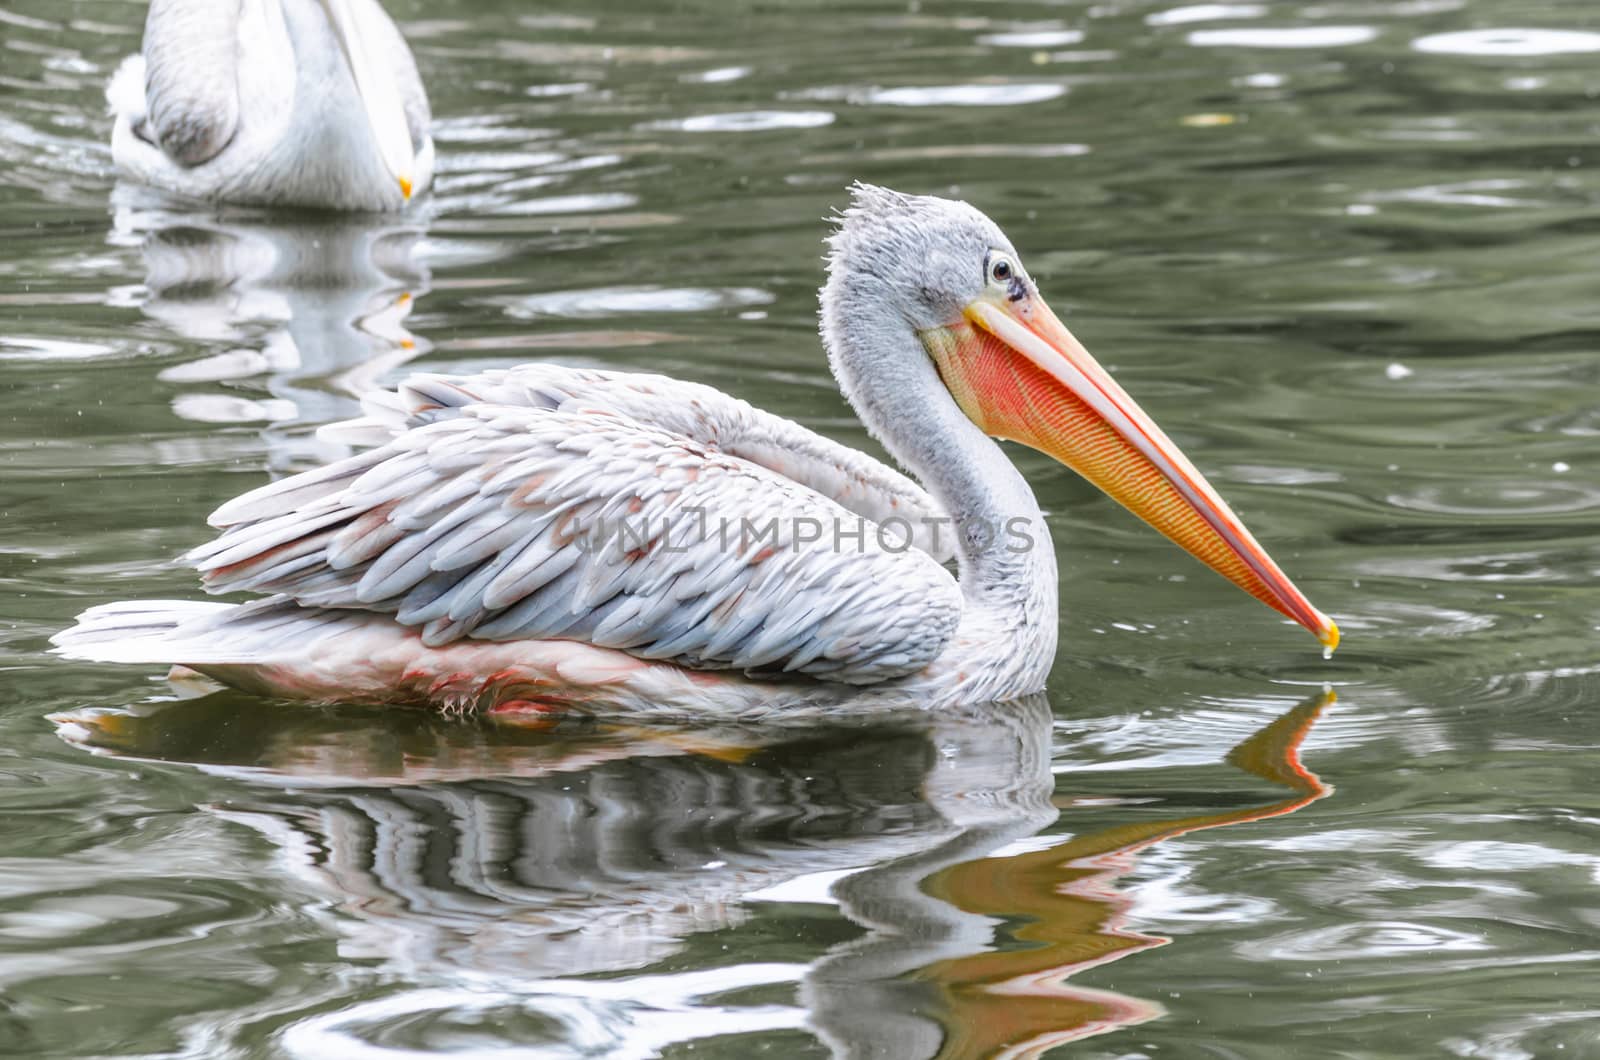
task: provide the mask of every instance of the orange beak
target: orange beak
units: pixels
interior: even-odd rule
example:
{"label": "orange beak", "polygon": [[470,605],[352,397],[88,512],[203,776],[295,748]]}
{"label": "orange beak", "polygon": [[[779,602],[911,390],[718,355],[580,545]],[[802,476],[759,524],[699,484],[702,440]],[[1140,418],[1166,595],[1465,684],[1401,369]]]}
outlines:
{"label": "orange beak", "polygon": [[1000,291],[990,291],[966,307],[963,322],[921,333],[945,383],[964,412],[986,433],[1031,446],[1061,461],[1218,573],[1315,634],[1330,652],[1339,643],[1339,629],[1294,586],[1189,460],[1094,359],[1033,290],[1013,301]]}

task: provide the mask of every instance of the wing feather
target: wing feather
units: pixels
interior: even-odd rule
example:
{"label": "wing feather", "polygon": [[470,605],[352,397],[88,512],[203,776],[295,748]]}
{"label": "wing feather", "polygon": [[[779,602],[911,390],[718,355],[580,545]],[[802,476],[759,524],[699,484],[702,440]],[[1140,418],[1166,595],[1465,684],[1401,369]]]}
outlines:
{"label": "wing feather", "polygon": [[208,518],[209,525],[220,528],[267,518],[285,511],[302,507],[343,491],[351,480],[377,464],[382,458],[377,451],[368,451],[267,485],[242,495],[220,506]]}
{"label": "wing feather", "polygon": [[430,138],[431,108],[411,50],[396,24],[375,0],[366,0],[366,10],[358,15],[377,55],[381,57],[381,65],[395,77],[414,150],[421,152]]}
{"label": "wing feather", "polygon": [[239,124],[238,66],[240,5],[238,0],[151,0],[144,33],[146,120],[163,152],[182,165],[197,165],[214,157],[233,139]]}
{"label": "wing feather", "polygon": [[491,404],[505,407],[608,413],[668,431],[708,449],[738,457],[789,478],[876,524],[895,519],[894,530],[910,529],[913,545],[945,563],[954,555],[954,539],[940,506],[910,479],[873,458],[712,388],[656,375],[573,368],[539,362],[467,376],[417,374],[407,378],[396,391],[363,397],[364,418],[329,425],[319,432],[332,441],[370,445],[375,438],[392,438],[411,428],[451,418],[468,405]]}
{"label": "wing feather", "polygon": [[[335,465],[266,486],[218,509],[223,534],[190,554],[210,590],[277,592],[316,606],[387,611],[433,646],[459,639],[566,638],[699,668],[800,673],[863,685],[915,672],[939,654],[959,623],[962,599],[952,577],[925,552],[882,550],[873,531],[839,549],[829,532],[814,541],[802,528],[856,524],[856,517],[831,500],[766,467],[608,410],[578,411],[540,401],[511,406],[478,400],[393,435],[385,445]],[[468,389],[428,379],[412,391],[433,401],[459,399]]]}

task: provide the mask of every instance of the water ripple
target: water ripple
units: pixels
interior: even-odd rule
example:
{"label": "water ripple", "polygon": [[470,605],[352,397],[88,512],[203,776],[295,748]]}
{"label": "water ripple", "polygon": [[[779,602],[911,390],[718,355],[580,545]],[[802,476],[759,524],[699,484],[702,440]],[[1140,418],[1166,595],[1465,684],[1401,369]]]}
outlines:
{"label": "water ripple", "polygon": [[1412,42],[1412,48],[1423,53],[1472,56],[1520,57],[1600,52],[1600,33],[1571,30],[1500,28],[1439,33],[1418,38]]}
{"label": "water ripple", "polygon": [[642,124],[638,128],[653,130],[675,130],[689,132],[743,132],[813,128],[829,125],[836,119],[832,112],[816,110],[757,110],[696,115],[675,119],[655,121]]}
{"label": "water ripple", "polygon": [[1085,34],[1079,30],[1059,28],[1039,28],[1034,29],[985,34],[978,37],[978,43],[1001,47],[1036,48],[1063,47],[1083,42]]}
{"label": "water ripple", "polygon": [[1186,38],[1189,44],[1198,47],[1238,47],[1272,49],[1313,49],[1349,46],[1368,42],[1377,38],[1377,29],[1368,26],[1350,25],[1285,28],[1253,28],[1202,30],[1191,32]]}
{"label": "water ripple", "polygon": [[34,336],[0,336],[0,361],[75,361],[113,356],[126,352],[117,346]]}
{"label": "water ripple", "polygon": [[1205,3],[1178,7],[1146,16],[1144,20],[1147,25],[1154,26],[1180,25],[1197,22],[1257,18],[1268,14],[1268,7],[1260,4],[1233,4]]}
{"label": "water ripple", "polygon": [[629,192],[598,192],[518,200],[493,207],[495,213],[514,215],[576,214],[592,211],[609,211],[625,209],[637,205],[639,201],[638,196]]}
{"label": "water ripple", "polygon": [[1041,102],[1061,97],[1067,90],[1065,85],[1054,83],[964,83],[944,85],[888,87],[826,87],[795,93],[795,97],[825,100],[835,99],[857,104],[897,106],[913,108],[947,106],[980,107],[1019,105]]}
{"label": "water ripple", "polygon": [[1237,947],[1240,954],[1255,959],[1307,962],[1326,962],[1403,957],[1443,952],[1461,953],[1490,951],[1493,947],[1478,934],[1410,921],[1382,921],[1342,925],[1282,933],[1265,940],[1242,943]]}
{"label": "water ripple", "polygon": [[[804,1027],[805,1010],[782,1005],[719,1005],[707,1002],[710,995],[753,986],[788,983],[798,979],[802,966],[745,964],[704,972],[639,977],[610,984],[600,981],[548,981],[531,995],[493,990],[415,989],[304,1018],[283,1030],[281,1040],[286,1055],[306,1058],[335,1056],[357,1060],[399,1060],[443,1050],[454,1056],[524,1057],[531,1048],[550,1058],[607,1056],[623,1060],[641,1060],[662,1055],[662,1050],[720,1036]],[[636,987],[648,984],[650,990],[642,995]]]}
{"label": "water ripple", "polygon": [[727,83],[743,79],[750,76],[753,72],[753,67],[738,65],[719,67],[684,75],[680,79],[688,83],[715,84]]}
{"label": "water ripple", "polygon": [[619,286],[533,295],[504,304],[506,314],[520,320],[547,316],[589,318],[606,317],[626,313],[699,312],[717,309],[769,304],[775,300],[769,292],[751,287],[705,288],[680,288],[649,286]]}
{"label": "water ripple", "polygon": [[1426,844],[1417,853],[1417,857],[1428,865],[1438,868],[1479,872],[1497,872],[1507,870],[1526,872],[1565,866],[1589,867],[1596,880],[1600,883],[1600,857],[1557,849],[1539,844],[1482,840]]}
{"label": "water ripple", "polygon": [[1535,481],[1523,478],[1513,481],[1481,481],[1421,484],[1407,491],[1387,493],[1385,501],[1394,507],[1414,511],[1462,516],[1504,516],[1510,514],[1520,517],[1563,515],[1586,512],[1600,506],[1600,487],[1576,481]]}

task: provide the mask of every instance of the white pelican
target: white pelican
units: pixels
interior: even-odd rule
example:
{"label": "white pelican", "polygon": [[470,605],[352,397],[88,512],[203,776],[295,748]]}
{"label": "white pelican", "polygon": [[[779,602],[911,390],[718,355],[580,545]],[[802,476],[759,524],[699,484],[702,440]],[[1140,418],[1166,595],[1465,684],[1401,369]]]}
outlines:
{"label": "white pelican", "polygon": [[[91,609],[54,641],[69,656],[110,661],[180,663],[234,686],[298,699],[431,702],[450,709],[545,710],[565,707],[728,717],[784,717],[1009,699],[1042,689],[1056,651],[1056,555],[1034,494],[989,435],[1021,441],[1060,459],[1217,571],[1334,647],[1339,631],[1283,574],[1201,475],[1049,310],[1004,233],[968,204],[857,185],[830,243],[821,328],[834,376],[866,426],[927,490],[868,457],[710,388],[657,376],[532,365],[463,377],[420,374],[366,402],[370,417],[336,427],[373,449],[250,491],[212,513],[221,536],[189,553],[210,591],[275,594],[243,605],[168,601],[113,604]],[[958,562],[959,583],[939,562],[951,550]]]}
{"label": "white pelican", "polygon": [[431,182],[434,154],[428,101],[410,51],[396,26],[374,0],[151,0],[141,52],[126,59],[112,78],[107,93],[115,119],[112,141],[113,161],[124,176],[174,193],[214,201],[372,211],[398,210]]}

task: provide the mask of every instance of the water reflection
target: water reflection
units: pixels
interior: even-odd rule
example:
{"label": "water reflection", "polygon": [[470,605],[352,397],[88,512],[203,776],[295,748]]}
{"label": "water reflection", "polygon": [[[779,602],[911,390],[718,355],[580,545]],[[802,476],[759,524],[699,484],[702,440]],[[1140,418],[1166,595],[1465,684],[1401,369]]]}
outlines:
{"label": "water reflection", "polygon": [[121,184],[113,194],[112,244],[139,247],[145,266],[145,284],[113,293],[113,300],[129,301],[174,334],[205,346],[205,356],[163,370],[161,378],[182,388],[172,407],[181,418],[206,423],[266,423],[271,466],[282,468],[303,459],[329,457],[310,432],[313,426],[356,413],[355,395],[376,385],[382,375],[426,351],[426,344],[406,330],[403,322],[430,282],[417,250],[426,222],[415,216],[399,219],[177,204],[147,189]]}
{"label": "water reflection", "polygon": [[[1125,926],[1134,899],[1115,887],[1145,849],[1172,836],[1290,813],[1329,791],[1298,759],[1298,746],[1331,696],[1313,696],[1250,737],[1227,756],[1231,765],[1288,790],[1286,797],[1217,812],[1125,820],[1070,836],[1038,833],[1106,801],[1054,797],[1051,708],[1043,696],[890,727],[774,732],[742,727],[685,730],[623,726],[570,717],[533,728],[454,722],[423,713],[264,711],[227,692],[138,710],[84,711],[56,717],[65,738],[104,754],[191,762],[229,777],[269,781],[277,792],[252,784],[208,811],[271,839],[284,867],[338,940],[340,958],[376,961],[403,988],[295,1023],[282,1040],[295,1056],[443,1046],[472,1022],[514,1022],[520,1050],[537,1045],[557,1055],[651,1055],[664,1046],[734,1032],[810,1029],[840,1056],[1023,1056],[1162,1015],[1158,1003],[1070,983],[1075,973],[1166,942]],[[705,961],[703,939],[729,938],[750,926],[755,902],[796,930],[761,962]],[[859,934],[846,938],[816,913],[832,904]]]}
{"label": "water reflection", "polygon": [[[1011,934],[1016,941],[1034,944],[1028,949],[978,953],[928,966],[919,973],[940,983],[948,1002],[950,1032],[940,1056],[1036,1056],[1063,1043],[1137,1024],[1164,1013],[1158,1004],[1069,983],[1069,978],[1084,969],[1114,961],[1171,941],[1125,926],[1135,901],[1115,888],[1116,881],[1136,869],[1138,853],[1164,840],[1198,831],[1283,816],[1329,794],[1332,789],[1300,762],[1299,746],[1333,696],[1327,693],[1310,697],[1232,749],[1227,763],[1288,790],[1288,796],[1267,804],[1198,815],[1123,824],[1071,837],[1060,845],[1008,856],[963,861],[928,877],[921,886],[968,913],[1030,920]],[[1076,804],[1071,798],[1056,800],[1068,816]]]}

